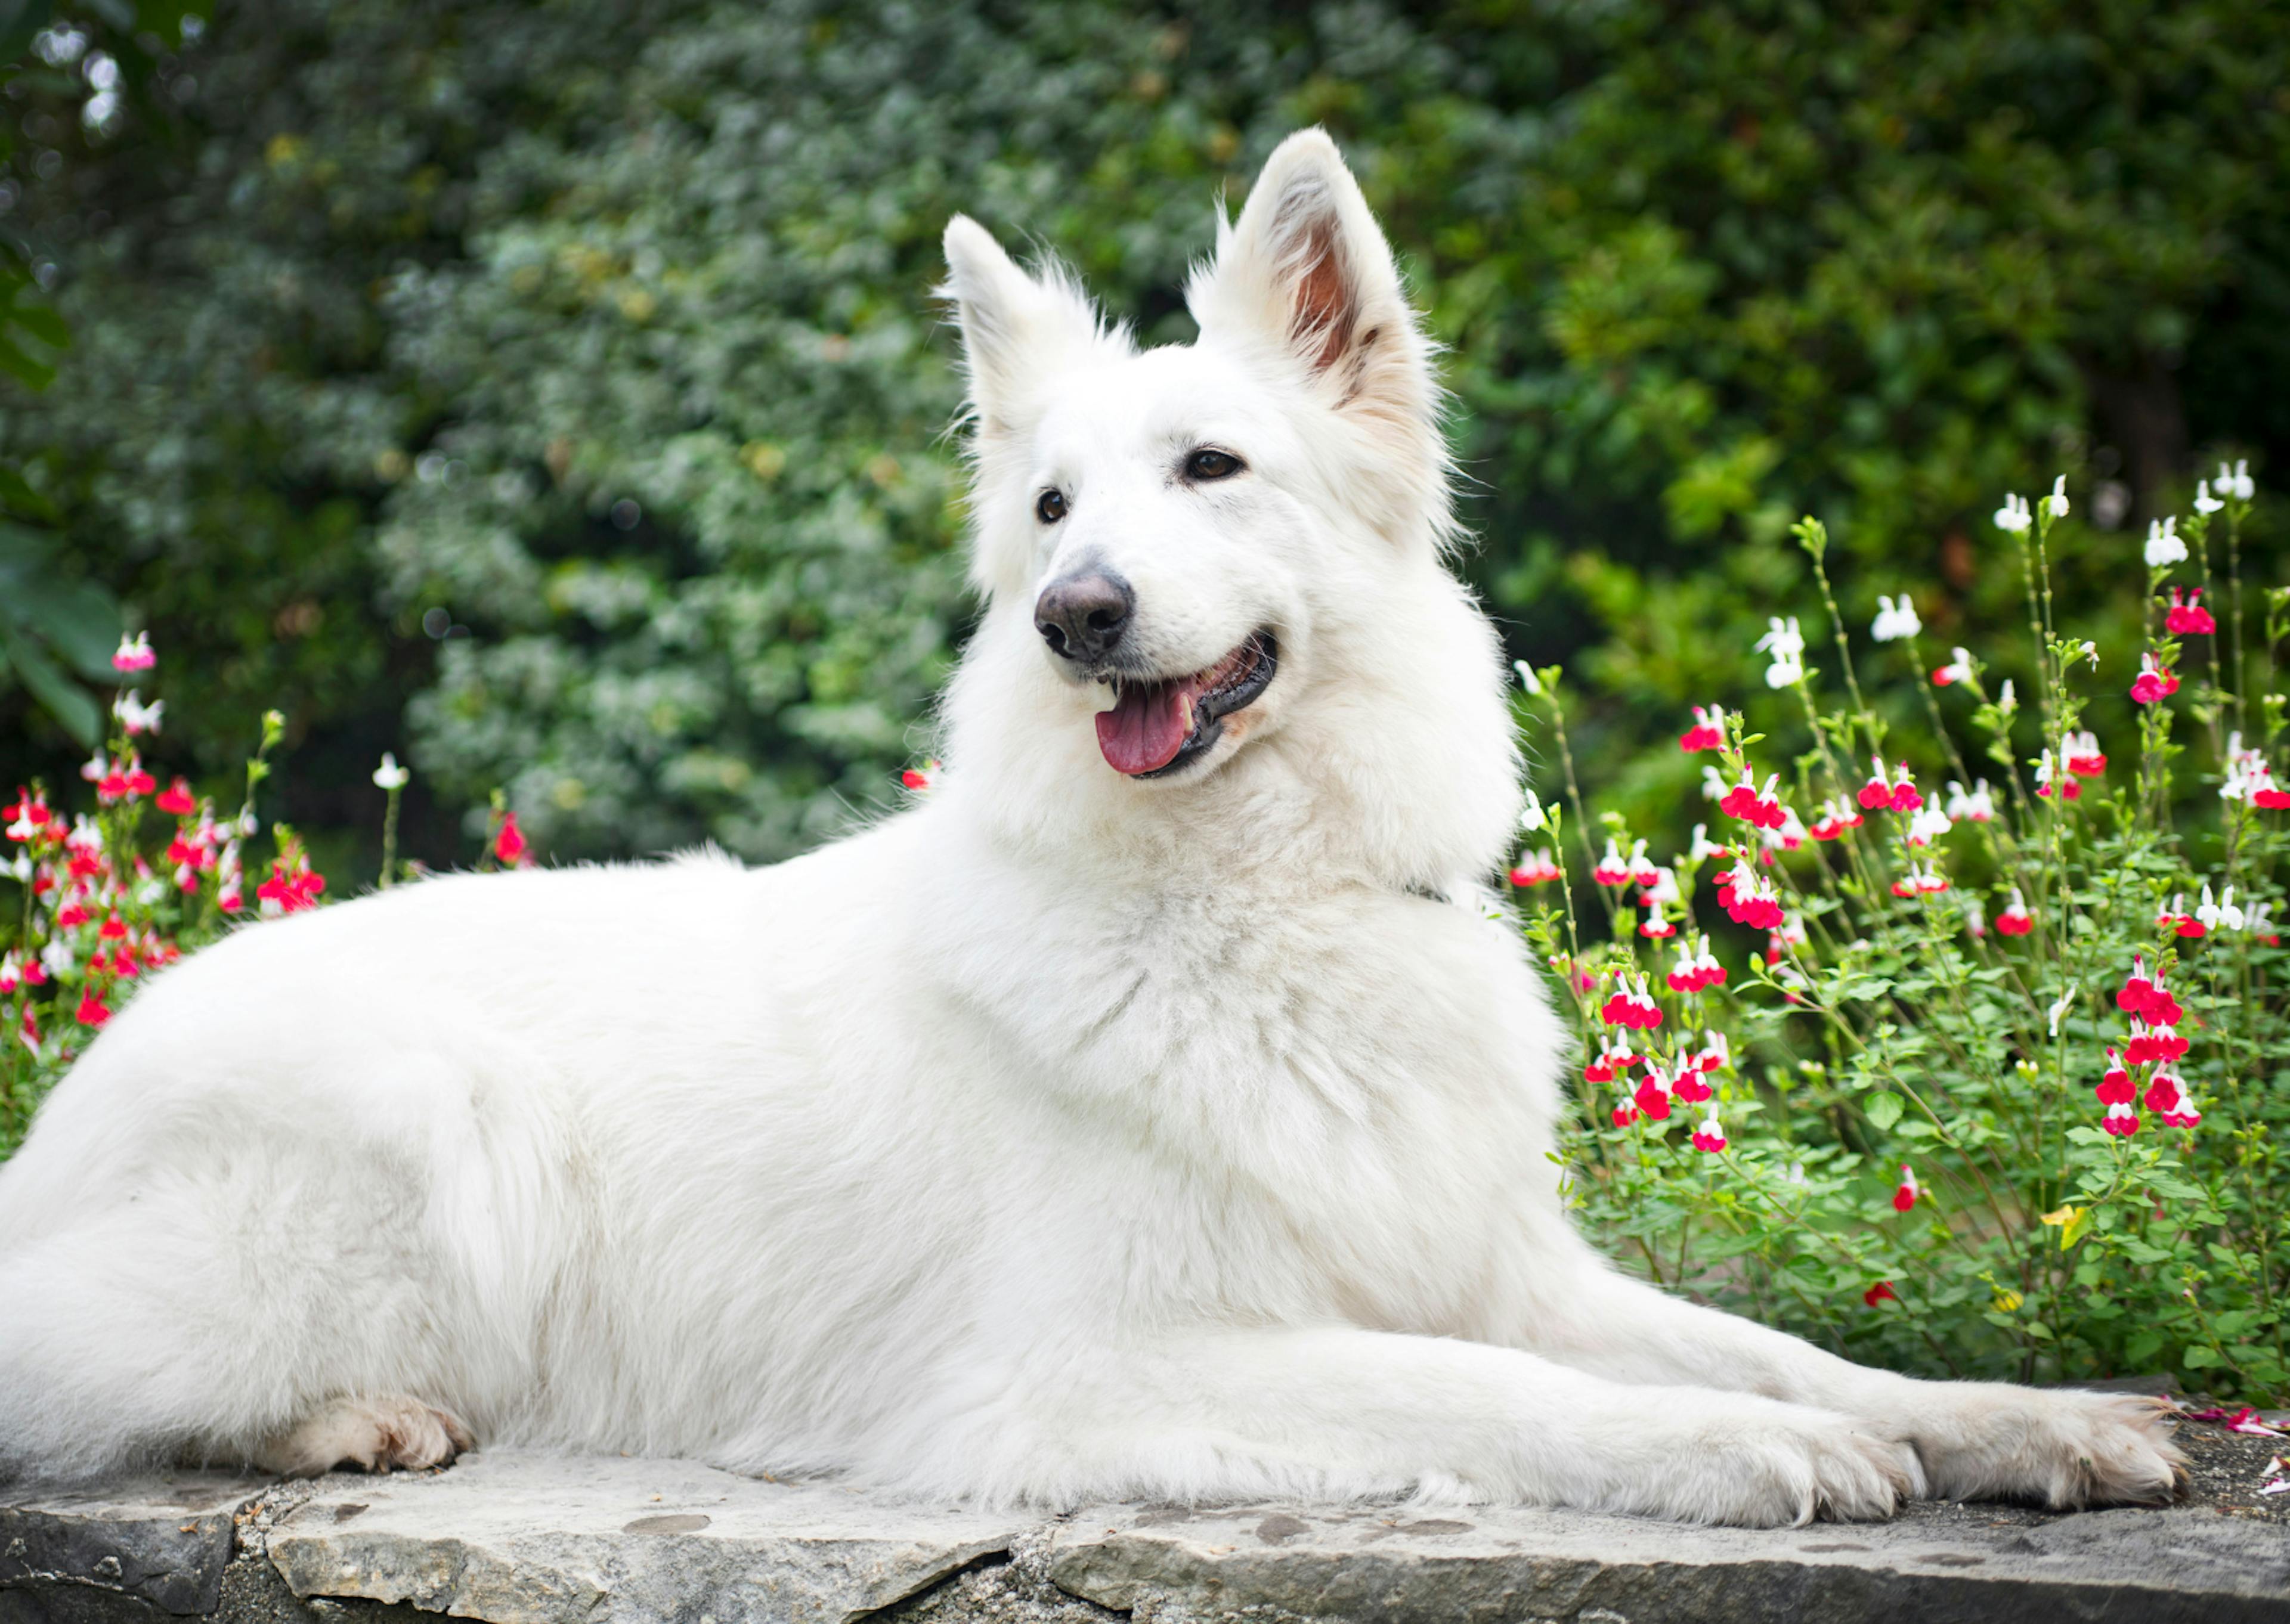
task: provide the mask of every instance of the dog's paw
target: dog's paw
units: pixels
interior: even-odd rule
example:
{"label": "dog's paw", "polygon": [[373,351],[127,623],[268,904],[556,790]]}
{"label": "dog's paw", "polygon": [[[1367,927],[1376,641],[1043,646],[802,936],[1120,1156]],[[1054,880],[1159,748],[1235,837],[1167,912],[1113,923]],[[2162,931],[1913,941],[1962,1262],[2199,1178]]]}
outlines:
{"label": "dog's paw", "polygon": [[1687,1423],[1685,1436],[1670,1444],[1658,1504],[1631,1508],[1678,1520],[1751,1527],[1797,1526],[1815,1519],[1875,1520],[1894,1516],[1903,1501],[1924,1492],[1924,1480],[1917,1454],[1906,1439],[1870,1424],[1830,1412],[1764,1400],[1742,1399],[1738,1409]]}
{"label": "dog's paw", "polygon": [[328,1403],[256,1454],[259,1465],[289,1476],[313,1476],[341,1465],[377,1473],[394,1469],[419,1470],[445,1465],[475,1444],[462,1421],[447,1412],[407,1397],[393,1396],[375,1398],[342,1398]]}
{"label": "dog's paw", "polygon": [[1998,1384],[1934,1384],[1926,1396],[1926,1417],[1910,1428],[1935,1491],[1950,1498],[2005,1497],[2034,1500],[2054,1509],[2168,1502],[2186,1480],[2184,1458],[2170,1441],[2171,1404],[2156,1398],[2063,1389],[2042,1390]]}

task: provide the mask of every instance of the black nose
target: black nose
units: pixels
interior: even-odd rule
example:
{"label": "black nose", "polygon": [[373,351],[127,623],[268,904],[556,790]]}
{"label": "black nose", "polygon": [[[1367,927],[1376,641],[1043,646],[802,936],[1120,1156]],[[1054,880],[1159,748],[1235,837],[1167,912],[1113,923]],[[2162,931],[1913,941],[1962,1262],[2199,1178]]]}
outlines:
{"label": "black nose", "polygon": [[1119,643],[1134,609],[1134,594],[1125,581],[1103,572],[1089,572],[1060,579],[1043,590],[1037,601],[1035,625],[1054,654],[1080,662],[1093,663],[1104,658]]}

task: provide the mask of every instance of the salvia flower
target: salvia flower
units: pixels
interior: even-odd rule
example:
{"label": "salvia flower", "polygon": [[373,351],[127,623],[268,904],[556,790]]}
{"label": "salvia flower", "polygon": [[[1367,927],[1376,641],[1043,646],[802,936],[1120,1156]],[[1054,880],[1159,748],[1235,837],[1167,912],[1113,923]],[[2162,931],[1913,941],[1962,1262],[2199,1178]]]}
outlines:
{"label": "salvia flower", "polygon": [[1996,811],[1991,790],[1986,780],[1982,778],[1969,793],[1956,780],[1948,781],[1944,805],[1947,815],[1951,820],[1985,823],[1994,820]]}
{"label": "salvia flower", "polygon": [[531,864],[528,843],[521,829],[516,812],[503,812],[493,842],[494,855],[500,863],[513,867],[525,867]]}
{"label": "salvia flower", "polygon": [[1932,681],[1935,685],[1943,686],[1971,683],[1976,674],[1968,650],[1958,645],[1951,650],[1952,659],[1949,663],[1934,669],[1932,674]]}
{"label": "salvia flower", "polygon": [[1594,882],[1601,886],[1618,887],[1629,882],[1629,866],[1621,852],[1617,840],[1610,836],[1605,844],[1605,853],[1593,869]]}
{"label": "salvia flower", "polygon": [[2214,901],[2210,884],[2205,883],[2201,889],[2201,900],[2195,911],[2196,919],[2208,929],[2243,930],[2246,923],[2245,910],[2236,904],[2234,887],[2230,885],[2225,887],[2221,900]]}
{"label": "salvia flower", "polygon": [[1666,1120],[1671,1112],[1673,1097],[1669,1076],[1659,1065],[1647,1061],[1643,1076],[1632,1092],[1632,1104],[1648,1119],[1656,1121]]}
{"label": "salvia flower", "polygon": [[132,638],[124,637],[110,660],[114,668],[123,673],[150,669],[156,663],[156,656],[149,643],[148,633],[139,632]]}
{"label": "salvia flower", "polygon": [[1922,624],[1910,595],[1904,592],[1895,600],[1893,596],[1881,595],[1877,598],[1880,608],[1870,628],[1873,641],[1883,643],[1913,638],[1922,631]]}
{"label": "salvia flower", "polygon": [[[2208,480],[2198,480],[2193,502],[2194,507],[2198,513],[2206,516],[2222,509],[2226,504],[2211,494]],[[2221,472],[2225,472],[2223,464]]]}
{"label": "salvia flower", "polygon": [[2055,518],[2065,516],[2070,511],[2070,501],[2065,490],[2065,477],[2063,474],[2056,476],[2053,490],[2046,499],[2051,516]]}
{"label": "salvia flower", "polygon": [[2151,704],[2175,692],[2180,682],[2168,668],[2160,666],[2152,652],[2142,653],[2141,669],[2129,691],[2129,695],[2137,704]]}
{"label": "salvia flower", "polygon": [[2061,1036],[2061,1022],[2072,1009],[2078,989],[2077,986],[2070,983],[2049,1007],[2047,1016],[2049,1035],[2055,1039]]}
{"label": "salvia flower", "polygon": [[1905,1213],[1913,1208],[1920,1193],[1920,1188],[1910,1166],[1904,1164],[1901,1169],[1901,1179],[1893,1197],[1892,1204],[1895,1211]]}
{"label": "salvia flower", "polygon": [[1692,1135],[1692,1145],[1697,1150],[1712,1154],[1721,1152],[1726,1148],[1727,1142],[1722,1126],[1713,1113],[1706,1116],[1696,1126]]}
{"label": "salvia flower", "polygon": [[2104,776],[2107,767],[2107,757],[2100,748],[2096,736],[2088,730],[2066,734],[2062,740],[2061,754],[2068,771],[2078,777],[2097,778]]}
{"label": "salvia flower", "polygon": [[1640,974],[1633,979],[1627,977],[1607,1000],[1602,1009],[1602,1017],[1606,1024],[1651,1030],[1661,1025],[1663,1017],[1650,991],[1646,976]]}
{"label": "salvia flower", "polygon": [[2082,791],[2080,783],[2070,774],[2063,773],[2054,749],[2046,748],[2035,763],[2032,774],[2038,796],[2046,798],[2055,796],[2068,800],[2079,799]]}
{"label": "salvia flower", "polygon": [[1561,873],[1549,847],[1545,846],[1524,856],[1509,872],[1509,878],[1513,885],[1525,888],[1556,881],[1561,877]]}
{"label": "salvia flower", "polygon": [[2186,908],[2184,893],[2174,893],[2169,902],[2158,910],[2155,923],[2158,929],[2171,930],[2182,938],[2199,939],[2207,933],[2207,925]]}
{"label": "salvia flower", "polygon": [[1927,805],[1914,813],[1909,822],[1905,835],[1906,844],[1911,847],[1929,846],[1935,839],[1949,833],[1954,825],[1948,813],[1939,807]]}
{"label": "salvia flower", "polygon": [[1608,1083],[1625,1074],[1638,1060],[1626,1036],[1618,1040],[1612,1036],[1601,1035],[1599,1053],[1585,1065],[1584,1075],[1586,1081],[1595,1084]]}
{"label": "salvia flower", "polygon": [[2238,459],[2230,471],[2223,460],[2220,465],[2215,482],[2217,488],[2227,495],[2242,501],[2252,500],[2254,495],[2254,484],[2249,473],[2246,459]]}
{"label": "salvia flower", "polygon": [[1678,746],[1681,751],[1693,753],[1721,748],[1724,741],[1724,711],[1721,707],[1693,707],[1693,724],[1679,738]]}
{"label": "salvia flower", "polygon": [[1802,660],[1805,644],[1797,616],[1789,617],[1786,621],[1778,617],[1769,617],[1769,629],[1754,645],[1757,650],[1769,653],[1771,662],[1765,677],[1770,689],[1780,689],[1805,680],[1806,673]]}
{"label": "salvia flower", "polygon": [[1882,1301],[1887,1300],[1899,1301],[1891,1282],[1886,1279],[1876,1283],[1863,1292],[1863,1302],[1870,1308],[1875,1308]]}
{"label": "salvia flower", "polygon": [[2144,547],[2144,561],[2150,569],[2158,569],[2185,562],[2189,556],[2184,540],[2176,534],[2176,518],[2173,516],[2151,522]]}
{"label": "salvia flower", "polygon": [[2137,1133],[2140,1124],[2140,1117],[2135,1110],[2128,1104],[2112,1104],[2108,1107],[2102,1125],[2107,1133],[2119,1137],[2126,1137]]}
{"label": "salvia flower", "polygon": [[2094,1090],[2097,1100],[2104,1106],[2128,1105],[2134,1102],[2137,1094],[2136,1086],[2119,1052],[2114,1046],[2107,1049],[2108,1065],[2102,1080]]}
{"label": "salvia flower", "polygon": [[1998,528],[2010,533],[2023,534],[2030,529],[2032,523],[2032,510],[2027,500],[2015,494],[2007,494],[2004,505],[1994,513],[1991,519]]}
{"label": "salvia flower", "polygon": [[177,776],[167,788],[156,796],[154,804],[158,811],[177,817],[187,816],[196,809],[196,802],[186,779]]}
{"label": "salvia flower", "polygon": [[160,732],[165,701],[158,700],[146,706],[140,702],[140,693],[130,689],[116,696],[112,706],[113,714],[130,736]]}
{"label": "salvia flower", "polygon": [[2033,918],[2026,906],[2021,889],[2014,885],[2011,890],[2006,906],[1996,916],[1995,927],[2000,934],[2014,937],[2025,936],[2033,930]]}
{"label": "salvia flower", "polygon": [[2170,592],[2170,605],[2166,614],[2166,629],[2173,636],[2208,635],[2216,632],[2216,624],[2212,613],[2200,604],[2203,588],[2196,588],[2186,595],[2183,603],[2182,590],[2174,586]]}
{"label": "salvia flower", "polygon": [[387,791],[401,790],[410,780],[410,771],[398,764],[392,753],[385,752],[379,765],[372,775],[372,782]]}

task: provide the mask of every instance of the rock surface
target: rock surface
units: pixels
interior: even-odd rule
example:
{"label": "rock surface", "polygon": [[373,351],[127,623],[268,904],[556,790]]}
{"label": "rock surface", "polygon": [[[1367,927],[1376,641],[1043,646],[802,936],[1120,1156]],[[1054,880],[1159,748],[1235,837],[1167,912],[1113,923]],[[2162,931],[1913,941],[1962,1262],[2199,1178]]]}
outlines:
{"label": "rock surface", "polygon": [[1798,1618],[1830,1624],[2052,1618],[2290,1624],[2290,1529],[2227,1503],[2054,1516],[2003,1507],[1920,1505],[1895,1522],[1761,1532],[1700,1529],[1583,1513],[1509,1508],[1092,1507],[1058,1518],[908,1504],[825,1484],[752,1480],[687,1462],[553,1456],[502,1450],[470,1454],[443,1473],[377,1478],[337,1475],[302,1484],[189,1472],[90,1494],[0,1501],[0,1624],[92,1624],[195,1619],[222,1624],[404,1624],[440,1613],[502,1624],[814,1624],[880,1617],[919,1624],[1091,1624],[1125,1612],[1141,1624],[1211,1620],[1624,1624]]}

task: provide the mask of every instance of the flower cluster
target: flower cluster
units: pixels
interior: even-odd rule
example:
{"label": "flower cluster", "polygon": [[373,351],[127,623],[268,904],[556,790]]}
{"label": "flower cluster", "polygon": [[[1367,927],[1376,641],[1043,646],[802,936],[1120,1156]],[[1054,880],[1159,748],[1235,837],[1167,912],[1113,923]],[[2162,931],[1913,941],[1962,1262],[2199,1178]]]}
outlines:
{"label": "flower cluster", "polygon": [[[1557,668],[1521,672],[1531,706],[1551,718],[1576,842],[1562,835],[1557,806],[1531,796],[1525,828],[1546,838],[1511,869],[1525,926],[1580,1020],[1587,1054],[1571,1187],[1594,1223],[1656,1279],[1712,1293],[1827,1338],[1881,1336],[1888,1357],[1961,1374],[2112,1374],[2163,1358],[2248,1391],[2290,1389],[2290,1240],[2274,1190],[2290,1102],[2268,1079],[2290,1073],[2290,1020],[2275,924],[2290,853],[2279,758],[2290,703],[2268,692],[2251,703],[2239,538],[2254,508],[2246,469],[2225,469],[2198,490],[2193,516],[2154,525],[2135,675],[2086,694],[2069,679],[2102,666],[2100,640],[2058,634],[2046,572],[2055,529],[2072,509],[2062,481],[2038,499],[2006,498],[1995,522],[2020,559],[2036,646],[2026,663],[1967,639],[1939,664],[1921,651],[1926,615],[1911,592],[1879,595],[1869,636],[1905,673],[1933,727],[1918,738],[1864,700],[1814,520],[1795,528],[1813,564],[1849,707],[1833,708],[1817,692],[1803,622],[1774,615],[1750,651],[1765,658],[1761,716],[1695,702],[1676,736],[1722,820],[1675,848],[1613,812],[1592,818],[1573,781]],[[2190,753],[2214,767],[2219,817],[2189,829],[2172,762]],[[2290,638],[2290,588],[2268,594],[2262,655]],[[1758,747],[1781,732],[1794,755]]]}

